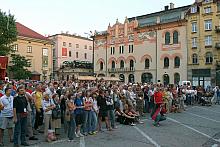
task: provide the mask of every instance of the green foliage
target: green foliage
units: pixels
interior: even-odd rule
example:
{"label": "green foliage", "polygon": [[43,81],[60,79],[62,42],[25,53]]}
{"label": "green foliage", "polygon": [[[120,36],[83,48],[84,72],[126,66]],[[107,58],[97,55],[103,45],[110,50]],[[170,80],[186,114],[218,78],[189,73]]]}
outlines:
{"label": "green foliage", "polygon": [[9,62],[13,65],[9,67],[9,73],[11,73],[13,75],[14,79],[19,79],[17,80],[23,79],[27,79],[31,76],[31,72],[27,70],[27,67],[31,67],[31,64],[29,59],[27,59],[23,56],[15,54],[11,54],[12,60]]}
{"label": "green foliage", "polygon": [[13,53],[12,43],[14,43],[17,39],[17,33],[16,24],[14,16],[10,14],[8,15],[0,10],[0,56],[4,56],[9,55],[12,51]]}

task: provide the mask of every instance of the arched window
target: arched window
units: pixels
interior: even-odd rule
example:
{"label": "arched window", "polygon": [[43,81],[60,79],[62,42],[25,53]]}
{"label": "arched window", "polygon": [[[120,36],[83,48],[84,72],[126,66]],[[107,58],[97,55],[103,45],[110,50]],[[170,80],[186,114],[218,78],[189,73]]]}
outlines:
{"label": "arched window", "polygon": [[150,60],[149,59],[145,59],[145,69],[149,69],[150,65]]}
{"label": "arched window", "polygon": [[164,74],[163,77],[164,86],[165,85],[169,85],[169,80],[170,82],[169,75],[168,74]]}
{"label": "arched window", "polygon": [[174,62],[175,68],[178,68],[180,65],[180,58],[179,57],[175,57]]}
{"label": "arched window", "polygon": [[173,44],[178,44],[178,33],[179,32],[175,31],[173,33]]}
{"label": "arched window", "polygon": [[170,43],[170,34],[171,33],[167,32],[165,34],[165,45],[169,45]]}
{"label": "arched window", "polygon": [[141,77],[142,84],[143,83],[148,83],[153,82],[153,75],[150,73],[143,73]]}
{"label": "arched window", "polygon": [[175,73],[174,76],[174,84],[179,85],[180,79],[180,74],[179,73]]}
{"label": "arched window", "polygon": [[115,69],[115,61],[112,61],[112,69]]}
{"label": "arched window", "polygon": [[170,58],[166,57],[164,59],[164,68],[168,68],[169,66],[169,59]]}
{"label": "arched window", "polygon": [[209,53],[206,53],[206,63],[209,64],[213,62],[213,56],[211,52],[207,52]]}
{"label": "arched window", "polygon": [[121,81],[121,82],[125,82],[125,77],[122,73],[121,75],[120,73],[119,78]]}
{"label": "arched window", "polygon": [[198,64],[198,55],[197,54],[193,54],[192,57],[192,63],[194,64]]}
{"label": "arched window", "polygon": [[124,68],[124,61],[122,59],[120,62],[120,67],[121,69]]}
{"label": "arched window", "polygon": [[100,62],[100,70],[103,70],[103,62]]}
{"label": "arched window", "polygon": [[128,78],[128,82],[130,83],[134,83],[135,82],[134,75],[132,74],[130,74]]}
{"label": "arched window", "polygon": [[134,67],[134,61],[132,60],[130,60],[130,69],[133,69]]}

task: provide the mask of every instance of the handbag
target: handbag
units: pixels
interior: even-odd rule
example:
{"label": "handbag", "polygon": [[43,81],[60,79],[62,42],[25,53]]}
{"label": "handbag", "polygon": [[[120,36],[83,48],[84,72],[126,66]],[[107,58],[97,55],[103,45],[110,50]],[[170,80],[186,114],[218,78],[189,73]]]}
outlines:
{"label": "handbag", "polygon": [[52,111],[52,119],[57,119],[61,118],[61,110],[58,104],[54,101],[55,106],[56,105],[54,109]]}

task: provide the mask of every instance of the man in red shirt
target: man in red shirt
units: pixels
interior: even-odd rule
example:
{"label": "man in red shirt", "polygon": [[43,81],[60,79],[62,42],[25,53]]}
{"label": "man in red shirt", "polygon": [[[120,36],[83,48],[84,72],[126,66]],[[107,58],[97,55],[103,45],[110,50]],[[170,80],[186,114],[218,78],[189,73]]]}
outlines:
{"label": "man in red shirt", "polygon": [[164,120],[166,119],[162,112],[161,112],[163,105],[163,94],[161,90],[161,88],[160,90],[157,86],[155,93],[154,94],[154,99],[155,107],[154,112],[152,116],[152,118],[154,121],[154,126],[159,126],[159,122]]}

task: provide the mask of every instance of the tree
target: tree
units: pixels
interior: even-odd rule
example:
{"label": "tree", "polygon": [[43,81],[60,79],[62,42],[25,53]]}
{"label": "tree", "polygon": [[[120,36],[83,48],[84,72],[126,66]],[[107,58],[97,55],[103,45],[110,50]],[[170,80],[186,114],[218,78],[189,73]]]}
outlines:
{"label": "tree", "polygon": [[17,39],[17,34],[16,23],[13,15],[9,14],[8,15],[0,10],[0,56],[4,56],[9,55],[12,51],[13,53],[13,48],[12,43],[16,41]]}
{"label": "tree", "polygon": [[21,79],[27,79],[31,76],[31,72],[27,70],[29,69],[26,68],[31,67],[30,59],[27,59],[23,56],[16,54],[11,54],[12,60],[9,62],[12,64],[8,69],[10,74],[11,72],[12,74],[12,76],[16,79],[20,80]]}

